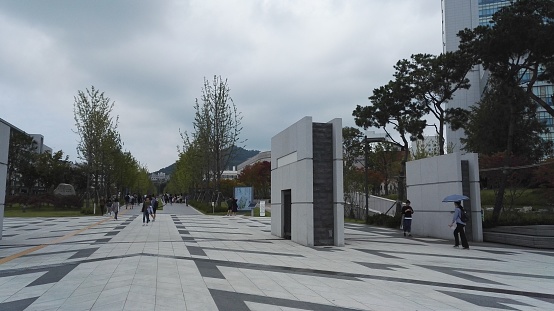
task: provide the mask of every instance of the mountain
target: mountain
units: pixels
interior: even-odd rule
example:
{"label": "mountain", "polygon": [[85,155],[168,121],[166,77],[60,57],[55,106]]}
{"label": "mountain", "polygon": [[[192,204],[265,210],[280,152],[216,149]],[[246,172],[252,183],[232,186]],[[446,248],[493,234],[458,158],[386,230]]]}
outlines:
{"label": "mountain", "polygon": [[[225,169],[227,170],[231,170],[234,166],[235,168],[240,164],[242,163],[248,159],[260,153],[260,151],[256,150],[247,150],[243,148],[239,147],[237,147],[237,151],[235,156],[230,161],[229,166]],[[174,163],[153,173],[157,173],[161,172],[166,174],[167,175],[171,175],[175,169],[175,167],[176,163]]]}

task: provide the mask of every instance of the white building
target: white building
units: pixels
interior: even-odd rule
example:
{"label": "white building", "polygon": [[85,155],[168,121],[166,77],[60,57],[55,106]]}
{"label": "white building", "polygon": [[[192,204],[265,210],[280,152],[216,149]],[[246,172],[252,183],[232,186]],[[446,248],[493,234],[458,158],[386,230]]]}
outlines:
{"label": "white building", "polygon": [[423,136],[423,139],[419,139],[413,142],[410,148],[410,151],[413,157],[416,158],[435,156],[440,154],[439,136],[436,135],[432,136]]}
{"label": "white building", "polygon": [[261,152],[238,165],[237,168],[238,173],[239,173],[247,166],[260,162],[266,161],[271,163],[271,151],[263,151],[265,152]]}
{"label": "white building", "polygon": [[169,180],[170,176],[163,172],[160,172],[156,173],[151,173],[150,176],[151,181],[155,183],[161,183],[166,182]]}

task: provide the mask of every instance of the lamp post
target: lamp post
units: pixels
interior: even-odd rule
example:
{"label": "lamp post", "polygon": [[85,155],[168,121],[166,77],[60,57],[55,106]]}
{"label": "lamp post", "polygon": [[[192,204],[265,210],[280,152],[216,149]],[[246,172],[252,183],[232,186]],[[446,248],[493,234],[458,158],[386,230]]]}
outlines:
{"label": "lamp post", "polygon": [[379,142],[383,142],[386,141],[385,137],[370,137],[368,138],[366,134],[364,137],[364,158],[365,176],[364,180],[365,200],[365,219],[366,223],[368,221],[369,213],[368,200],[369,202],[369,185],[368,174],[369,172],[368,167],[369,157],[368,159],[369,143]]}

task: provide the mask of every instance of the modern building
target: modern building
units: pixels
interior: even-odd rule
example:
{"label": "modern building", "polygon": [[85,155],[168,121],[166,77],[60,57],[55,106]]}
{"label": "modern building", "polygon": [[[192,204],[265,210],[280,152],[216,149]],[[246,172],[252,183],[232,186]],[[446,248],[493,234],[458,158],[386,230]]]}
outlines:
{"label": "modern building", "polygon": [[411,153],[416,159],[420,156],[426,157],[440,155],[439,136],[436,135],[432,136],[423,136],[423,139],[419,139],[413,142],[410,148]]}
{"label": "modern building", "polygon": [[241,163],[237,165],[237,170],[239,173],[247,166],[252,165],[256,163],[262,162],[264,161],[271,162],[271,151],[263,151],[265,152],[261,152],[254,156]]}
{"label": "modern building", "polygon": [[224,170],[222,173],[221,178],[225,180],[230,180],[237,179],[239,173],[234,166],[233,166],[232,170]]}
{"label": "modern building", "polygon": [[[443,52],[450,52],[458,49],[459,39],[456,34],[465,28],[472,29],[480,25],[487,25],[491,20],[493,15],[500,9],[511,4],[514,0],[442,0],[443,25]],[[480,100],[488,79],[488,73],[480,66],[476,66],[468,73],[467,77],[470,81],[471,87],[466,90],[458,90],[455,94],[453,100],[449,101],[446,108],[460,108],[467,109]],[[459,139],[465,136],[463,130],[452,131],[448,126],[446,129],[446,139],[448,146],[453,148],[452,152],[460,152],[462,147]],[[549,105],[553,105],[553,86],[545,83],[537,83],[534,88],[534,93],[544,99]],[[543,139],[554,140],[554,127],[553,118],[543,108],[539,106],[538,111],[538,118],[544,122],[550,129],[550,133],[543,135]]]}
{"label": "modern building", "polygon": [[155,173],[151,173],[150,176],[150,180],[155,183],[159,183],[168,182],[170,178],[170,175],[163,172],[159,172]]}

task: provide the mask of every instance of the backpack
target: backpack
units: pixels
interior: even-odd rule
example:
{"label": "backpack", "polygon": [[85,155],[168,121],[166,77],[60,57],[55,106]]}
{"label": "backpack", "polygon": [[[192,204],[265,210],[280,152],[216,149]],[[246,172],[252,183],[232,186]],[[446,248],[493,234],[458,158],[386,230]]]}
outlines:
{"label": "backpack", "polygon": [[470,220],[469,219],[469,218],[467,214],[464,209],[459,209],[461,210],[460,219],[460,220],[465,223]]}

